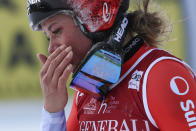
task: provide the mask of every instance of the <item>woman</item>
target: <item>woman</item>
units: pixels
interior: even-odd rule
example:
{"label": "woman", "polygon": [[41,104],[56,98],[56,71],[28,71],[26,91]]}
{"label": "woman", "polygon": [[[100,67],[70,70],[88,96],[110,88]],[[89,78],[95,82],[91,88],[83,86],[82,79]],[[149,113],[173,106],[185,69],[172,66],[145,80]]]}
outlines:
{"label": "woman", "polygon": [[124,31],[126,24],[122,24],[121,28],[117,28],[117,34],[114,36],[121,39],[121,35],[126,34],[125,40],[121,44],[120,49],[124,59],[120,80],[113,85],[113,89],[103,95],[105,99],[97,99],[89,89],[87,94],[85,90],[76,91],[73,106],[68,120],[65,122],[64,109],[68,99],[66,83],[71,72],[76,72],[81,62],[89,50],[91,51],[93,45],[97,45],[97,42],[107,43],[108,39],[116,28],[116,26],[126,12],[129,6],[129,0],[102,0],[98,1],[78,0],[55,0],[57,1],[49,0],[28,0],[28,13],[30,24],[33,30],[42,30],[50,40],[48,51],[51,54],[47,57],[42,54],[38,54],[39,59],[43,65],[40,74],[40,79],[44,100],[43,119],[41,128],[45,131],[50,130],[61,131],[66,130],[70,131],[83,130],[141,130],[170,130],[174,131],[185,130],[196,130],[196,111],[195,107],[196,99],[196,80],[195,75],[187,64],[165,51],[156,48],[159,43],[159,38],[163,36],[166,31],[164,20],[159,17],[158,13],[149,13],[148,8],[149,0],[145,0],[139,4],[141,8],[133,12],[128,13],[127,17],[129,22],[128,27],[128,32]]}

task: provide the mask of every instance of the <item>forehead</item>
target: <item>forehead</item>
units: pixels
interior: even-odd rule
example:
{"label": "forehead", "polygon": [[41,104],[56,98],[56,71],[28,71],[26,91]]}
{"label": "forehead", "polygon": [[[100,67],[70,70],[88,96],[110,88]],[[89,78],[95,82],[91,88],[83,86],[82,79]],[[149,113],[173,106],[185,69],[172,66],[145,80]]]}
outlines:
{"label": "forehead", "polygon": [[41,26],[42,28],[50,26],[52,23],[59,23],[63,22],[67,19],[70,19],[72,17],[70,15],[66,14],[57,14],[55,15],[50,17],[41,23]]}
{"label": "forehead", "polygon": [[56,22],[62,19],[63,16],[58,14],[53,16],[52,16],[45,20],[41,23],[41,27],[44,27],[51,23]]}

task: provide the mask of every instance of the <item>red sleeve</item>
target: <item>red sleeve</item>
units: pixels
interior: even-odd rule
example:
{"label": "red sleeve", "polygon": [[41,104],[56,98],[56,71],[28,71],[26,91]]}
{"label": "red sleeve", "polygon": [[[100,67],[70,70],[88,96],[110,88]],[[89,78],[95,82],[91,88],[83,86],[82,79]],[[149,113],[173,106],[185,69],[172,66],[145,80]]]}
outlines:
{"label": "red sleeve", "polygon": [[151,115],[160,130],[165,131],[186,131],[190,130],[192,131],[196,131],[196,83],[194,74],[183,64],[179,62],[172,60],[162,60],[153,66],[149,73],[147,81],[147,97],[148,107]]}
{"label": "red sleeve", "polygon": [[66,123],[67,131],[78,131],[79,129],[79,123],[77,115],[77,108],[76,101],[78,92],[76,92],[75,95],[73,102],[72,108],[68,119]]}

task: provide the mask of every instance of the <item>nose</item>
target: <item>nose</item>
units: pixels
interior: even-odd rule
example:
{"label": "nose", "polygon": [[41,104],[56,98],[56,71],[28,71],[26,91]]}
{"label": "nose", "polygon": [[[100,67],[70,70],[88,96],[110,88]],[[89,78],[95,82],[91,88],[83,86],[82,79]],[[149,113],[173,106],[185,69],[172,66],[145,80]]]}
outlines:
{"label": "nose", "polygon": [[61,44],[58,43],[57,40],[56,41],[54,37],[51,37],[50,40],[48,50],[49,54],[52,54]]}

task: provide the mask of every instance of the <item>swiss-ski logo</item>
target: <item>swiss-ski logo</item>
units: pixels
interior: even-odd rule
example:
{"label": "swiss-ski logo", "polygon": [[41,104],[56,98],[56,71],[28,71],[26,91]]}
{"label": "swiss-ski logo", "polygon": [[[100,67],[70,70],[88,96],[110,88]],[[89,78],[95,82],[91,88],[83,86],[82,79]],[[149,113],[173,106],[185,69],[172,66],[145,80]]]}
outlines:
{"label": "swiss-ski logo", "polygon": [[140,81],[142,77],[143,73],[143,71],[139,71],[137,70],[132,74],[131,79],[129,82],[129,84],[128,88],[131,89],[137,89],[135,90],[139,91]]}

